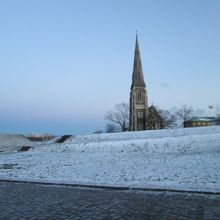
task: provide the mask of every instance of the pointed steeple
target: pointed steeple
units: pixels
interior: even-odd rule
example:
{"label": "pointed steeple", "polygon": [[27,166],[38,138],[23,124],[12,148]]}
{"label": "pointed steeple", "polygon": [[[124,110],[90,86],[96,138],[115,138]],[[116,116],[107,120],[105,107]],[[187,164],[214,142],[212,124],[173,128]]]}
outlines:
{"label": "pointed steeple", "polygon": [[132,79],[132,83],[131,87],[146,87],[146,85],[144,81],[143,71],[142,68],[140,52],[139,47],[138,40],[138,36],[136,32],[136,39],[135,48],[134,59],[133,72]]}

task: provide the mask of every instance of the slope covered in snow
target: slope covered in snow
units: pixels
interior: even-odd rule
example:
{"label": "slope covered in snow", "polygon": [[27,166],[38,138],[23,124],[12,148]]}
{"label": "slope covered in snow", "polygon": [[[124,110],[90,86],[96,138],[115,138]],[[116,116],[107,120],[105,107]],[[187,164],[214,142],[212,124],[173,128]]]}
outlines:
{"label": "slope covered in snow", "polygon": [[183,152],[187,153],[194,152],[203,152],[216,151],[219,149],[220,131],[220,126],[213,127],[209,127],[184,129],[166,130],[145,131],[137,132],[127,132],[111,134],[98,134],[79,136],[73,137],[69,139],[62,144],[52,144],[48,146],[42,145],[36,146],[33,151],[42,152],[81,152],[94,153],[98,152],[121,153],[130,153],[134,152],[151,153],[179,153]]}
{"label": "slope covered in snow", "polygon": [[192,135],[216,134],[220,134],[220,126],[210,126],[212,127],[207,127],[187,128],[170,129],[156,130],[140,131],[136,132],[127,132],[111,133],[97,134],[85,135],[73,137],[67,141],[70,143],[74,143],[81,142],[79,143],[86,142],[90,142],[88,143],[95,142],[110,141],[131,140],[147,138],[148,139],[158,138],[171,137],[176,137]]}
{"label": "slope covered in snow", "polygon": [[25,136],[17,134],[0,134],[0,152],[10,152],[16,150],[20,147],[24,145],[30,145],[33,143],[25,137]]}
{"label": "slope covered in snow", "polygon": [[[178,189],[209,191],[220,191],[220,126],[213,127],[193,128],[187,129],[165,130],[134,132],[130,132],[111,134],[89,135],[72,137],[61,144],[57,144],[53,143],[35,146],[32,150],[28,152],[8,155],[1,155],[0,170],[0,178],[31,179],[75,183],[106,185],[115,185],[135,187],[161,188]],[[3,164],[14,164],[12,169],[3,169]]]}

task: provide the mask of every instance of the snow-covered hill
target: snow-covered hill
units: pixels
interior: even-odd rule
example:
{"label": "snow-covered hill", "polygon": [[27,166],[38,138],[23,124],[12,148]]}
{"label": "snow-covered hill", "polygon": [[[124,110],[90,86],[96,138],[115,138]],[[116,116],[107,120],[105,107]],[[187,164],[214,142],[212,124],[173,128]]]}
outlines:
{"label": "snow-covered hill", "polygon": [[219,150],[220,132],[220,126],[214,126],[212,127],[203,127],[199,128],[160,130],[148,131],[132,132],[128,132],[109,134],[96,134],[80,136],[73,137],[68,139],[62,144],[56,144],[54,143],[50,145],[40,145],[35,147],[33,151],[42,152],[80,152],[95,153],[99,152],[120,153],[130,153],[134,152],[151,153],[164,153],[195,152],[211,152]]}
{"label": "snow-covered hill", "polygon": [[0,134],[0,152],[11,152],[16,150],[20,147],[26,145],[31,145],[32,143],[32,142],[28,140],[25,136],[17,134]]}
{"label": "snow-covered hill", "polygon": [[[115,185],[135,187],[161,188],[209,191],[220,191],[220,125],[213,127],[209,127],[182,129],[133,132],[110,134],[90,135],[78,136],[67,139],[64,143],[60,144],[50,143],[36,146],[28,152],[8,155],[0,155],[0,178],[5,178],[28,179],[75,183],[107,185]],[[9,169],[4,169],[4,164],[13,164],[13,168]]]}
{"label": "snow-covered hill", "polygon": [[73,137],[67,141],[70,143],[84,142],[84,143],[88,142],[89,143],[93,142],[112,141],[131,140],[144,139],[149,138],[147,139],[170,137],[176,137],[192,135],[216,134],[220,134],[220,126],[213,126],[209,127],[185,128],[172,129],[154,130],[143,131],[133,132],[127,132],[111,133],[97,134],[85,135]]}

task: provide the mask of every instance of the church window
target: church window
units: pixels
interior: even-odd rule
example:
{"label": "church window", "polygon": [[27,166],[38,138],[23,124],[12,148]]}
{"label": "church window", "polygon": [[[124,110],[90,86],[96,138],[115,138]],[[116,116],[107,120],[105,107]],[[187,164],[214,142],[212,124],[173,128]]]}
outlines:
{"label": "church window", "polygon": [[137,100],[140,101],[141,99],[141,92],[139,90],[137,93]]}

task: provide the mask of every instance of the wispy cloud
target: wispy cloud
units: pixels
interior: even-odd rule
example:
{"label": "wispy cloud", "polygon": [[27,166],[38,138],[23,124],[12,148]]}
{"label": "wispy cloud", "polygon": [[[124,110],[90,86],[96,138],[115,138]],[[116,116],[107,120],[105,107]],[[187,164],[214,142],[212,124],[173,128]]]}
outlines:
{"label": "wispy cloud", "polygon": [[168,89],[170,88],[170,85],[169,84],[165,82],[161,82],[160,85],[162,87]]}

